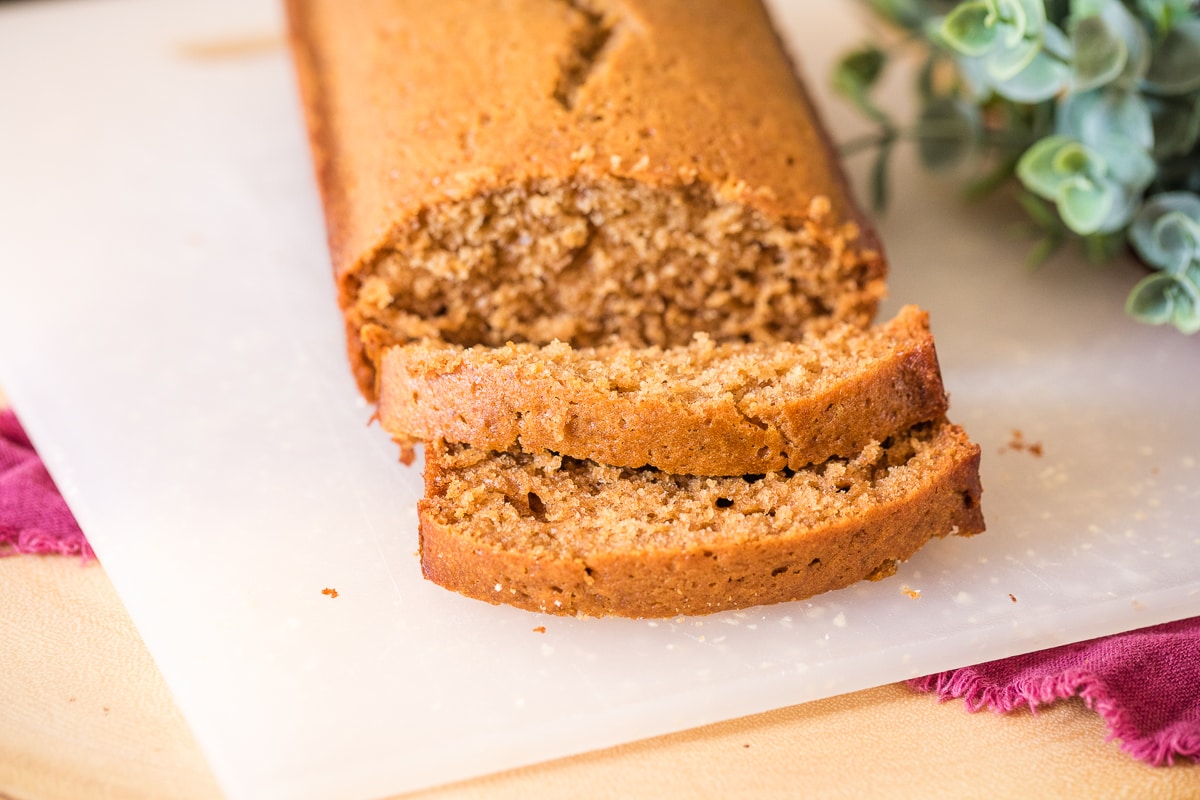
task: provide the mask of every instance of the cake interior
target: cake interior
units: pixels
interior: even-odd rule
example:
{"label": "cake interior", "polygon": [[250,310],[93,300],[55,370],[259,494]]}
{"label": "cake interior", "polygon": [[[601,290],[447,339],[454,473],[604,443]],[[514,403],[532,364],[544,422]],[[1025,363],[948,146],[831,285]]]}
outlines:
{"label": "cake interior", "polygon": [[500,346],[510,341],[544,344],[558,339],[576,346],[594,346],[616,340],[634,346],[687,344],[698,331],[720,341],[772,342],[797,339],[805,330],[821,332],[837,321],[868,325],[883,291],[882,262],[857,248],[858,228],[852,223],[833,225],[827,200],[815,198],[805,219],[771,220],[751,205],[723,199],[713,187],[697,182],[662,187],[624,177],[540,179],[425,208],[394,232],[384,247],[345,279],[350,327],[360,329],[368,350],[428,336],[455,344]]}
{"label": "cake interior", "polygon": [[[959,428],[945,423],[924,423],[884,442],[871,444],[853,458],[836,458],[801,470],[719,478],[671,474],[648,468],[618,468],[546,453],[491,453],[460,445],[437,445],[436,485],[429,488],[424,510],[444,525],[458,528],[484,549],[520,551],[537,557],[586,558],[607,552],[677,550],[759,541],[857,518],[872,508],[900,500],[921,487],[972,447]],[[979,501],[969,492],[961,500],[968,510]]]}

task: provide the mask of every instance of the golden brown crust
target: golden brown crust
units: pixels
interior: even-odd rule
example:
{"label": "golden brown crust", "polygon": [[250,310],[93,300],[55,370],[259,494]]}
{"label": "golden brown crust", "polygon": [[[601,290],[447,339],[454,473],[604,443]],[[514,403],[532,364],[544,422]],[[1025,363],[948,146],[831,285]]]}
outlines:
{"label": "golden brown crust", "polygon": [[[468,597],[556,614],[643,617],[701,614],[800,599],[867,579],[885,577],[932,538],[950,534],[972,535],[985,529],[980,506],[979,451],[956,426],[943,424],[921,464],[905,473],[902,491],[891,491],[849,513],[828,513],[823,521],[803,520],[775,535],[751,537],[730,536],[717,511],[711,528],[690,531],[678,542],[671,534],[641,537],[640,528],[652,529],[656,523],[619,520],[615,508],[613,524],[633,530],[627,538],[603,543],[575,539],[570,523],[529,525],[537,533],[526,546],[513,543],[523,535],[507,527],[499,537],[488,534],[486,515],[457,518],[454,509],[465,500],[447,497],[456,477],[454,463],[441,444],[427,445],[426,497],[419,505],[422,567],[426,578]],[[493,479],[513,481],[506,491],[542,488],[536,475],[516,475],[516,469],[488,470]],[[545,509],[526,508],[525,516],[545,514]],[[799,473],[788,480],[808,480],[812,476]],[[637,508],[627,514],[651,513]]]}
{"label": "golden brown crust", "polygon": [[846,328],[824,338],[810,337],[800,344],[706,346],[703,342],[678,351],[632,350],[620,347],[574,352],[563,346],[547,348],[464,349],[424,344],[393,348],[382,358],[379,413],[382,427],[402,444],[435,439],[468,443],[479,449],[506,450],[519,444],[526,451],[545,450],[617,466],[651,466],[668,472],[698,475],[738,475],[798,468],[836,456],[851,456],[868,444],[944,414],[947,404],[927,314],[909,305],[891,321],[867,332]]}
{"label": "golden brown crust", "polygon": [[356,374],[366,394],[373,395],[372,366],[358,332],[374,324],[403,342],[413,331],[373,317],[374,306],[359,296],[393,248],[420,238],[429,210],[518,187],[536,194],[545,181],[557,181],[578,193],[606,179],[663,192],[668,204],[692,187],[704,186],[717,204],[735,204],[805,238],[825,262],[796,267],[822,286],[855,285],[856,290],[837,293],[836,308],[819,307],[831,295],[816,287],[813,304],[785,313],[836,314],[866,322],[883,292],[884,263],[878,245],[846,190],[844,177],[759,0],[514,0],[502,5],[453,0],[431,3],[412,0],[288,0],[298,73],[326,212],[330,246]]}

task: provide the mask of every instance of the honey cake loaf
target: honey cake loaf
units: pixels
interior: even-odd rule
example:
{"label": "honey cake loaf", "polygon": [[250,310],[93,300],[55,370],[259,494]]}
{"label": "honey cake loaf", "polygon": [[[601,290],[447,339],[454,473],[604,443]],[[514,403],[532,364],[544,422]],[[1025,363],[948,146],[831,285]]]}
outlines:
{"label": "honey cake loaf", "polygon": [[292,0],[288,1],[290,30],[354,371],[365,395],[374,398],[374,356],[382,346],[429,337],[464,346],[562,342],[589,348],[615,339],[636,346],[685,346],[698,331],[718,342],[787,340],[843,322],[868,325],[885,288],[885,265],[879,243],[851,198],[832,148],[760,0]]}
{"label": "honey cake loaf", "polygon": [[651,469],[618,468],[544,453],[494,452],[440,442],[426,443],[426,497],[419,502],[421,564],[427,579],[472,598],[555,614],[642,617],[701,614],[804,598],[863,580],[886,577],[930,539],[951,534],[972,535],[985,529],[980,505],[979,450],[956,425],[943,421],[924,423],[846,459],[840,458],[800,470],[722,478],[675,475]]}
{"label": "honey cake loaf", "polygon": [[430,342],[392,347],[383,353],[379,375],[379,420],[405,450],[417,441],[440,439],[492,450],[542,450],[616,466],[649,467],[680,474],[727,476],[798,468],[836,456],[850,457],[869,444],[946,413],[947,402],[926,312],[907,305],[890,321],[868,330],[842,323],[823,335],[811,334],[795,343],[716,343],[702,334],[688,346],[665,349],[611,345],[577,350],[564,343],[467,348]]}

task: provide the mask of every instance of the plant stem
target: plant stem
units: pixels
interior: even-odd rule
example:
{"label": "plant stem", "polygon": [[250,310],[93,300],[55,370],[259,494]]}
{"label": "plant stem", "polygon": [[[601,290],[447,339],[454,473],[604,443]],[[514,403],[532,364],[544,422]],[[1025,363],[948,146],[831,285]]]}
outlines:
{"label": "plant stem", "polygon": [[[957,140],[962,138],[961,128],[957,126],[937,126],[925,124],[906,128],[886,127],[881,131],[857,137],[840,145],[838,149],[842,156],[848,157],[864,151],[892,144],[899,140],[922,141]],[[997,149],[1023,151],[1037,141],[1036,137],[1025,135],[1014,135],[1009,132],[989,132],[974,138],[977,144]]]}

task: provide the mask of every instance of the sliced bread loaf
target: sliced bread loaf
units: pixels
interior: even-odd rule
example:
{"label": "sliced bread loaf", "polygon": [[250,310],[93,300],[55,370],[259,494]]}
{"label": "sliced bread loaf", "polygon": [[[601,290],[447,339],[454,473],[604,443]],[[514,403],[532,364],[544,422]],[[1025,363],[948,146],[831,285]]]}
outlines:
{"label": "sliced bread loaf", "polygon": [[841,321],[867,325],[883,293],[885,267],[879,243],[851,198],[828,140],[760,0],[512,0],[500,4],[467,0],[287,0],[290,29],[353,364],[362,392],[373,398],[376,351],[386,345],[427,337],[464,345],[564,341],[590,347],[615,339],[635,345],[685,346],[696,332],[707,332],[715,341],[785,341]]}
{"label": "sliced bread loaf", "polygon": [[379,373],[379,416],[383,427],[404,447],[420,440],[442,439],[486,450],[543,450],[615,466],[651,466],[667,472],[700,475],[738,475],[798,468],[836,456],[852,456],[868,444],[945,414],[947,404],[926,312],[908,305],[891,321],[867,331],[843,324],[823,336],[810,335],[797,343],[717,345],[704,336],[679,349],[635,348],[618,345],[576,349],[564,344],[464,348],[437,343],[414,344],[387,349]]}
{"label": "sliced bread loaf", "polygon": [[931,538],[949,534],[970,535],[983,531],[978,470],[980,451],[957,426],[941,421],[924,423],[846,459],[840,458],[800,470],[722,478],[675,475],[651,469],[618,468],[544,453],[494,452],[439,442],[426,443],[426,497],[419,503],[421,562],[426,578],[473,598],[556,614],[647,617],[699,614],[804,598],[869,578],[884,577]]}

